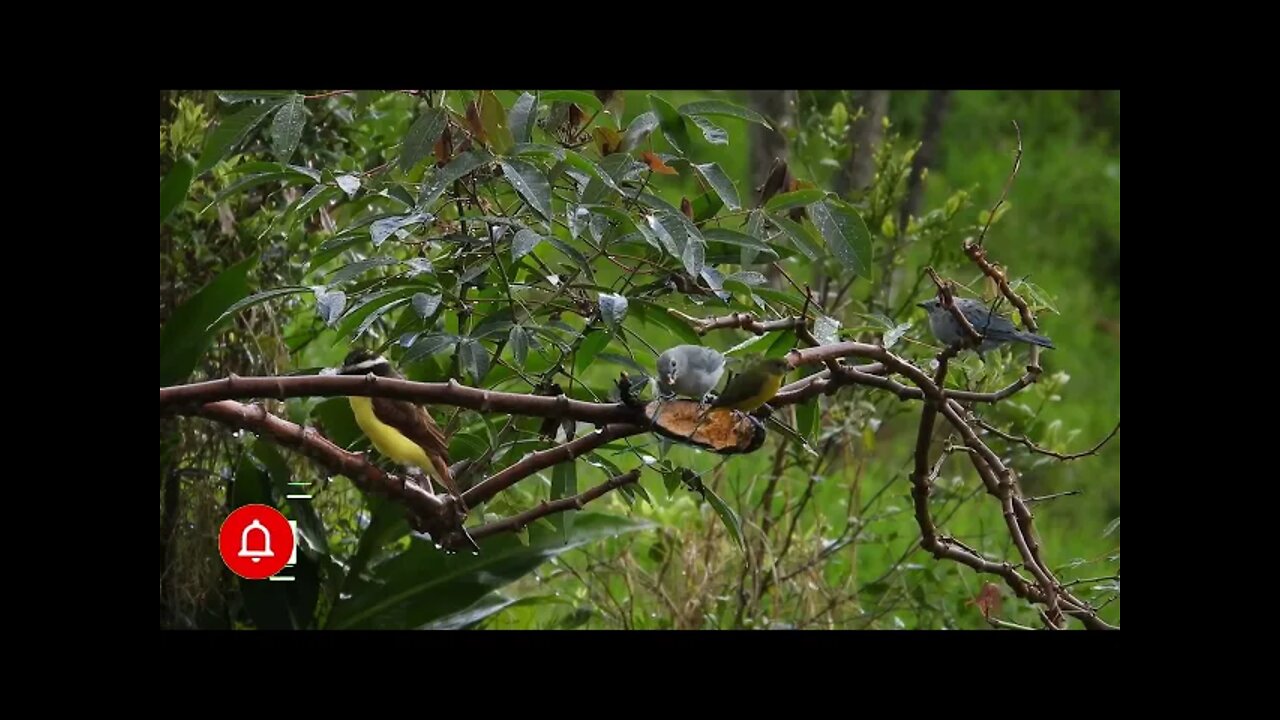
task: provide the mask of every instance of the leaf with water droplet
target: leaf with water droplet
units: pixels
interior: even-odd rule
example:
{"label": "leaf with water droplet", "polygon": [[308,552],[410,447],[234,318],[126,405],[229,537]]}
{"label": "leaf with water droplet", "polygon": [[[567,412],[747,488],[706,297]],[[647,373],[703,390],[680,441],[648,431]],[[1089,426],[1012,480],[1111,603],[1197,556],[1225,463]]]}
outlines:
{"label": "leaf with water droplet", "polygon": [[305,121],[305,110],[302,95],[294,95],[289,101],[280,107],[273,119],[270,133],[273,151],[281,163],[288,162],[296,150],[301,137]]}
{"label": "leaf with water droplet", "polygon": [[500,160],[504,175],[508,181],[524,200],[544,219],[552,218],[551,203],[551,187],[544,172],[532,163],[513,158]]}
{"label": "leaf with water droplet", "polygon": [[336,178],[337,185],[347,194],[349,199],[353,198],[360,187],[361,183],[359,178],[353,175],[347,174]]}
{"label": "leaf with water droplet", "polygon": [[481,342],[471,339],[466,339],[461,342],[458,348],[459,363],[464,373],[470,376],[477,387],[481,384],[490,367],[490,357],[487,349]]}
{"label": "leaf with water droplet", "polygon": [[885,349],[890,349],[910,330],[913,325],[910,321],[898,325],[884,334],[884,345]]}
{"label": "leaf with water droplet", "polygon": [[833,344],[839,341],[839,332],[841,325],[839,321],[819,313],[814,322],[814,335],[821,345],[826,345]]}
{"label": "leaf with water droplet", "polygon": [[832,253],[846,269],[861,275],[865,274],[870,266],[871,250],[871,237],[866,225],[859,214],[851,207],[840,201],[828,198],[822,202],[811,204],[810,209],[815,225],[825,240]]}
{"label": "leaf with water droplet", "polygon": [[699,240],[689,238],[682,255],[682,261],[684,266],[691,276],[697,277],[701,274],[705,261],[705,245]]}
{"label": "leaf with water droplet", "polygon": [[736,187],[732,181],[716,163],[707,163],[705,164],[694,164],[693,166],[716,192],[731,211],[737,211],[741,209],[741,205]]}
{"label": "leaf with water droplet", "polygon": [[317,312],[326,325],[332,326],[339,320],[346,305],[346,294],[341,291],[324,292],[317,297],[316,304]]}
{"label": "leaf with water droplet", "polygon": [[404,355],[402,359],[402,363],[409,363],[421,357],[437,354],[456,345],[459,338],[454,335],[446,333],[432,333],[420,338]]}
{"label": "leaf with water droplet", "polygon": [[405,262],[411,270],[407,273],[410,278],[421,274],[433,272],[433,265],[430,259],[426,258],[411,258]]}
{"label": "leaf with water droplet", "polygon": [[542,236],[530,229],[525,228],[518,231],[512,240],[511,247],[511,252],[513,261],[518,261],[523,257],[531,252],[538,244],[542,240]]}
{"label": "leaf with water droplet", "polygon": [[516,143],[531,143],[533,127],[536,125],[537,103],[536,99],[532,94],[525,92],[520,95],[512,106],[508,116],[510,131]]}
{"label": "leaf with water droplet", "polygon": [[444,111],[438,108],[431,108],[422,113],[410,127],[403,140],[399,161],[400,171],[409,171],[429,155],[433,150],[447,124],[447,117]]}
{"label": "leaf with water droplet", "polygon": [[372,243],[375,248],[379,246],[392,234],[404,227],[421,222],[429,222],[435,218],[430,213],[413,213],[379,219],[370,225],[370,235]]}
{"label": "leaf with water droplet", "polygon": [[698,115],[689,117],[702,132],[704,137],[709,143],[719,145],[725,145],[729,144],[728,133],[723,129],[705,117]]}
{"label": "leaf with water droplet", "polygon": [[508,342],[512,349],[514,358],[517,366],[523,369],[525,365],[527,357],[530,337],[527,331],[519,325],[513,325],[510,331]]}
{"label": "leaf with water droplet", "polygon": [[599,298],[599,306],[602,317],[611,329],[616,330],[626,316],[628,305],[627,298],[620,294],[612,294],[600,293]]}
{"label": "leaf with water droplet", "polygon": [[412,305],[415,311],[421,318],[426,319],[433,315],[440,305],[442,300],[442,295],[436,294],[416,293],[412,298]]}

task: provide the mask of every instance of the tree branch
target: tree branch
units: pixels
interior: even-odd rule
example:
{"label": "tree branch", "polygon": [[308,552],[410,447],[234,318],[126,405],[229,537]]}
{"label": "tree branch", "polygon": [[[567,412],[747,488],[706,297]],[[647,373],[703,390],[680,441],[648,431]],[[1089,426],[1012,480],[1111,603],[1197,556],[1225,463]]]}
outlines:
{"label": "tree branch", "polygon": [[478,539],[504,532],[517,532],[538,519],[553,514],[571,510],[581,510],[585,504],[598,498],[613,490],[638,481],[641,471],[637,468],[626,473],[614,477],[592,488],[577,495],[552,501],[544,501],[536,507],[513,516],[479,526],[469,531],[472,537]]}
{"label": "tree branch", "polygon": [[533,453],[475,485],[463,493],[463,499],[469,507],[487,501],[497,494],[536,472],[563,462],[571,461],[613,440],[646,432],[646,427],[632,424],[610,424],[567,443]]}
{"label": "tree branch", "polygon": [[1019,437],[1001,430],[980,418],[975,418],[975,422],[984,429],[1008,441],[1022,444],[1032,451],[1066,461],[1073,460],[1097,454],[1118,432],[1120,428],[1120,421],[1108,435],[1094,446],[1088,450],[1076,453],[1064,454],[1038,446],[1024,434]]}

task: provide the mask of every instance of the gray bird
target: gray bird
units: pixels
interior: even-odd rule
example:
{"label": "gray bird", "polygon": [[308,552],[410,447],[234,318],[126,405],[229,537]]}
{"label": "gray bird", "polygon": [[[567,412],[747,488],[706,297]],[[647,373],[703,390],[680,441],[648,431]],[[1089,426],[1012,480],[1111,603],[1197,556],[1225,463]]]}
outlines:
{"label": "gray bird", "polygon": [[716,387],[724,372],[726,360],[722,354],[710,348],[694,345],[681,345],[662,352],[657,364],[657,383],[661,396],[668,397],[678,395],[701,400],[709,392]]}
{"label": "gray bird", "polygon": [[[967,298],[955,298],[954,302],[964,316],[978,333],[983,336],[983,341],[976,351],[981,355],[1007,342],[1023,342],[1053,349],[1054,345],[1048,337],[1018,330],[1011,321],[999,314],[995,314],[979,301]],[[967,338],[964,330],[951,313],[936,297],[916,304],[927,311],[931,330],[938,341],[949,347]]]}

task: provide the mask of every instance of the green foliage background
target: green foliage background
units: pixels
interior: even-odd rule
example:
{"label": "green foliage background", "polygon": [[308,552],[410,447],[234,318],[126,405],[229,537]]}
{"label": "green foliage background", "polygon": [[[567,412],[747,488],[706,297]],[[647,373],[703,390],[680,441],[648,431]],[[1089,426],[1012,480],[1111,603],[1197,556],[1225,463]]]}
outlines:
{"label": "green foliage background", "polygon": [[[641,481],[649,501],[614,492],[575,516],[536,524],[519,536],[495,537],[480,557],[446,556],[410,535],[397,507],[364,498],[343,477],[329,478],[293,454],[201,421],[165,419],[161,424],[161,625],[170,627],[813,628],[986,628],[972,601],[988,578],[920,551],[907,480],[919,407],[859,389],[843,389],[808,439],[816,446],[831,438],[841,449],[815,473],[798,446],[723,459],[641,436],[561,470],[530,477],[474,514],[486,517],[514,514],[571,487],[583,489],[649,458],[695,470],[741,521],[748,546],[765,535],[768,559],[781,558],[768,589],[743,601],[744,553],[729,531],[725,512],[648,470]],[[356,327],[376,310],[361,342],[392,343],[407,333],[429,334],[410,290],[387,296],[397,304],[354,311],[361,286],[379,287],[389,268],[354,268],[335,324],[322,320],[338,300],[310,289],[330,273],[393,248],[403,258],[415,254],[413,230],[371,251],[367,232],[343,245],[341,236],[380,201],[367,192],[345,199],[338,178],[394,166],[379,177],[412,189],[432,172],[430,160],[400,167],[401,142],[424,111],[420,96],[365,91],[310,99],[243,99],[209,92],[161,94],[161,385],[228,374],[285,374],[336,365],[349,350]],[[1115,92],[954,92],[936,159],[926,178],[920,237],[901,258],[910,284],[927,262],[982,295],[983,279],[957,250],[998,196],[1010,171],[1016,118],[1026,152],[1006,205],[986,241],[992,256],[1039,292],[1040,324],[1059,349],[1042,355],[1045,377],[988,417],[1058,451],[1088,449],[1114,427],[1119,418],[1119,93]],[[1049,563],[1064,580],[1102,578],[1081,584],[1083,596],[1106,603],[1101,616],[1119,623],[1119,438],[1095,456],[1061,464],[991,440],[1003,455],[1014,458],[1028,496],[1080,490],[1081,494],[1037,505],[1037,528]],[[254,500],[277,503],[304,527],[304,558],[294,585],[239,583],[222,568],[216,552],[216,531],[227,510]],[[800,91],[795,125],[786,128],[795,176],[826,189],[851,152],[844,130],[855,108],[849,93]],[[632,342],[584,340],[600,361],[575,356],[576,396],[606,398],[619,370],[653,372],[652,353],[681,340],[655,311],[631,300]],[[1017,559],[994,505],[958,457],[941,474],[934,510],[946,531],[994,556]],[[869,219],[879,195],[897,200],[891,179],[919,137],[927,92],[894,91],[876,186],[848,199]],[[754,207],[748,120],[715,116],[729,143],[705,144],[692,123],[697,163],[716,163],[734,183],[744,208]],[[404,368],[412,380],[483,376],[488,387],[517,382],[518,373],[496,362],[488,373],[454,343],[423,354]],[[365,450],[342,400],[296,399],[267,406],[290,420],[315,424],[342,446]],[[720,99],[747,107],[744,93],[712,91],[629,91],[595,122],[623,130],[658,97],[673,105]],[[454,460],[480,455],[501,431],[499,419],[436,412],[458,430],[450,442]],[[962,355],[958,376],[987,388],[1019,373],[1021,355],[1007,352],[984,365]],[[763,481],[780,455],[787,465],[773,504],[788,531],[761,535],[756,519]],[[705,192],[685,165],[677,179],[653,174],[650,190],[674,205]],[[502,466],[537,448],[537,418],[515,424],[521,435],[494,458]],[[445,284],[435,332],[467,335]],[[669,304],[697,317],[727,313],[723,304],[671,294]],[[1007,596],[1000,617],[1034,627],[1036,609]],[[839,317],[847,333],[873,338],[886,329],[854,313]],[[229,306],[253,292],[298,288],[223,317]],[[289,481],[312,482],[313,505],[282,500]],[[519,364],[508,346],[501,357],[533,375],[551,366],[534,350]],[[548,240],[537,245],[529,259],[549,267],[565,258]],[[903,343],[931,342],[915,309],[893,320],[915,322]],[[721,330],[703,341],[724,351],[749,336]],[[594,282],[607,287],[625,273],[599,261]],[[885,226],[868,219],[877,255],[891,240]],[[675,163],[667,132],[652,134],[651,148]],[[824,263],[782,262],[790,273],[839,269]],[[871,295],[883,276],[860,278],[852,294]],[[508,112],[521,93],[498,91],[493,95]],[[296,212],[311,193],[327,211]],[[509,211],[516,196],[509,188],[494,204]],[[260,123],[234,138],[235,122]],[[583,328],[582,318],[564,314],[570,330]],[[799,407],[787,421],[810,427]],[[795,339],[768,337],[783,352]],[[460,113],[469,92],[449,103]]]}

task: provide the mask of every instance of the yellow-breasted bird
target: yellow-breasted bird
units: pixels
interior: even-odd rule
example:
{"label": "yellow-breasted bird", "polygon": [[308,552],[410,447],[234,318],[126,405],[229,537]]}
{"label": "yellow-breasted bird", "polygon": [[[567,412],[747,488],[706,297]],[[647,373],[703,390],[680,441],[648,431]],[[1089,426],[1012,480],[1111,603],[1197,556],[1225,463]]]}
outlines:
{"label": "yellow-breasted bird", "polygon": [[[422,406],[409,401],[389,398],[352,396],[349,400],[356,422],[378,451],[389,458],[403,465],[416,468],[444,486],[449,493],[461,500],[450,472],[447,442],[442,432],[429,413]],[[339,373],[343,375],[361,375],[372,374],[379,377],[404,379],[386,359],[364,350],[354,350],[347,356]]]}
{"label": "yellow-breasted bird", "polygon": [[734,376],[712,404],[712,407],[724,407],[751,413],[766,403],[776,395],[786,374],[790,369],[790,365],[785,358],[764,358],[751,363],[740,373]]}

